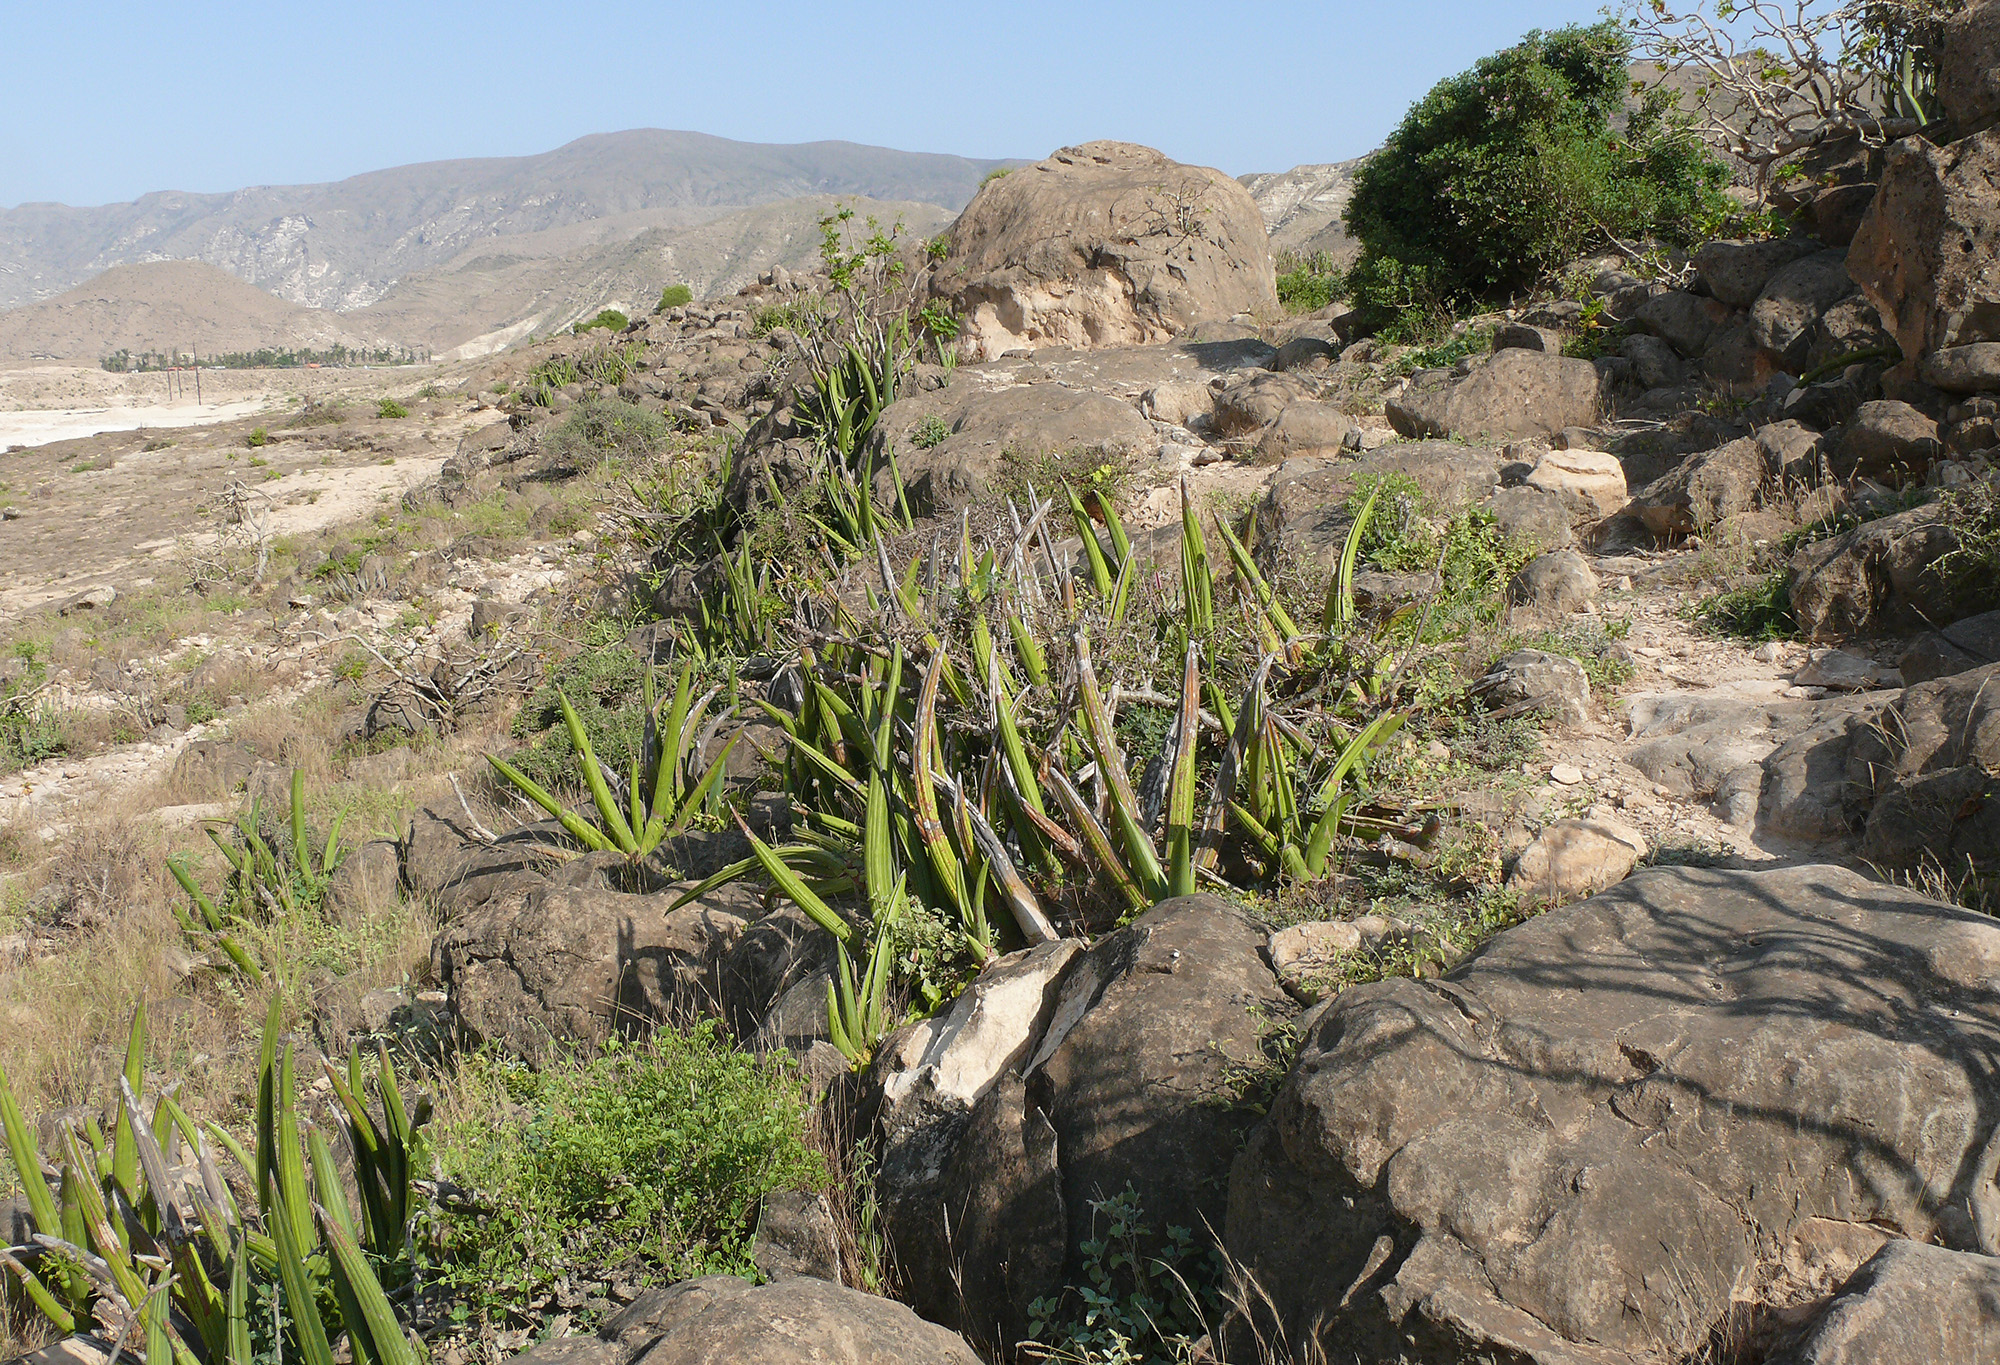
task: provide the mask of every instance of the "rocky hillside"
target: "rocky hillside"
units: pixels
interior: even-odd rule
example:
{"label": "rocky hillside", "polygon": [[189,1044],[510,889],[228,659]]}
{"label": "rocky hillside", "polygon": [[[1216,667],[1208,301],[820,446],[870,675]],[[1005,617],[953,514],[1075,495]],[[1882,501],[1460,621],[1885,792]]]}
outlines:
{"label": "rocky hillside", "polygon": [[949,224],[953,215],[935,204],[820,195],[744,209],[691,228],[650,227],[628,238],[606,230],[605,240],[576,247],[573,230],[531,234],[480,245],[440,270],[420,272],[399,281],[380,302],[342,317],[346,324],[404,338],[440,354],[481,355],[533,334],[559,329],[609,306],[636,316],[651,310],[668,284],[685,285],[700,298],[731,294],[777,266],[808,271],[817,261],[820,239],[818,220],[842,205],[890,224],[900,219],[911,234],[928,238]]}
{"label": "rocky hillside", "polygon": [[[102,1365],[153,1289],[216,1362],[252,1325],[142,1249],[179,1236],[211,1282],[248,1286],[262,1246],[208,1225],[271,1236],[305,1352],[411,1365],[410,1332],[440,1361],[575,1365],[1353,1361],[1360,1365],[1908,1365],[2000,1359],[2000,493],[2000,0],[1949,26],[1936,124],[1887,148],[1835,142],[1780,234],[1564,263],[1560,284],[1396,341],[1341,305],[1282,315],[1260,208],[1244,184],[1127,143],[1082,143],[987,184],[921,256],[865,247],[831,279],[774,268],[734,293],[447,368],[401,403],[302,406],[162,443],[139,434],[0,456],[0,556],[33,553],[43,600],[14,618],[0,680],[0,813],[18,833],[0,870],[0,1060],[28,1115],[10,1128],[24,1193],[0,1208],[9,1254],[49,1279],[21,1346],[62,1335],[35,1365]],[[128,1278],[65,1276],[42,1158],[86,1207],[109,1185],[134,1215],[75,1229]],[[173,541],[109,513],[137,499],[191,528]],[[258,1160],[179,1114],[239,1131],[259,1109]],[[168,1162],[136,1107],[193,1158]],[[221,1197],[268,1165],[261,1200]]]}
{"label": "rocky hillside", "polygon": [[1322,251],[1331,253],[1337,264],[1347,265],[1359,250],[1345,231],[1343,216],[1352,193],[1352,178],[1364,158],[1337,163],[1299,166],[1285,172],[1247,175],[1239,178],[1262,213],[1274,253],[1307,257]]}
{"label": "rocky hillside", "polygon": [[374,303],[407,274],[446,267],[484,242],[599,220],[617,220],[629,236],[650,227],[686,226],[745,207],[813,195],[861,196],[961,208],[986,173],[1002,163],[829,142],[792,145],[744,144],[701,134],[646,129],[587,137],[541,155],[428,163],[372,172],[332,184],[249,188],[226,194],[153,193],[131,203],[89,208],[34,203],[0,211],[0,309],[51,298],[115,265],[163,259],[202,260],[294,304],[344,311]]}

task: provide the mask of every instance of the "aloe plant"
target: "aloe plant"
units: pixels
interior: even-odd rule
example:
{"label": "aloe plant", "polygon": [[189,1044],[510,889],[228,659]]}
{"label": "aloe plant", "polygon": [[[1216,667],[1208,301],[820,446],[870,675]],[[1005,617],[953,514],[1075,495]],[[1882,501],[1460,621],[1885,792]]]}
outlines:
{"label": "aloe plant", "polygon": [[488,755],[489,764],[518,791],[557,820],[572,837],[594,852],[617,852],[636,862],[651,857],[666,839],[681,832],[693,816],[704,809],[724,774],[726,760],[738,737],[733,735],[699,778],[694,775],[703,718],[721,688],[712,687],[697,699],[692,697],[693,665],[689,662],[679,672],[670,705],[655,696],[653,673],[648,669],[643,699],[647,719],[641,747],[624,779],[627,801],[621,802],[611,789],[614,779],[595,753],[578,715],[564,692],[556,689],[562,716],[598,818],[594,824],[575,812],[511,764],[495,755]]}
{"label": "aloe plant", "polygon": [[275,846],[263,836],[257,801],[233,823],[212,822],[204,830],[229,867],[222,889],[214,897],[204,890],[184,858],[168,858],[166,867],[200,914],[199,923],[187,907],[175,902],[171,907],[185,935],[198,947],[220,949],[233,970],[257,985],[264,981],[267,969],[247,942],[259,925],[318,910],[332,877],[346,853],[340,839],[346,811],[337,815],[317,852],[307,836],[303,772],[291,773],[288,840]]}
{"label": "aloe plant", "polygon": [[[283,1299],[284,1340],[276,1345],[310,1365],[333,1365],[337,1352],[366,1365],[417,1365],[418,1358],[377,1269],[407,1279],[410,1151],[423,1112],[411,1123],[385,1058],[379,1070],[384,1115],[378,1123],[361,1101],[358,1054],[340,1091],[366,1212],[362,1225],[354,1224],[330,1147],[320,1132],[301,1138],[290,1044],[279,1050],[280,1017],[275,999],[264,1023],[254,1156],[219,1127],[194,1123],[169,1095],[156,1098],[148,1119],[143,1092],[146,1031],[143,1007],[134,1015],[112,1135],[107,1139],[92,1122],[64,1127],[57,1192],[50,1189],[36,1137],[0,1071],[0,1123],[36,1228],[33,1247],[0,1250],[0,1264],[17,1279],[28,1301],[63,1333],[93,1320],[141,1350],[148,1365],[249,1365],[266,1357],[253,1348],[250,1283],[273,1286]],[[233,1156],[256,1182],[255,1214],[241,1211],[216,1159],[217,1145]],[[182,1145],[192,1154],[194,1173],[183,1183],[172,1174]]]}

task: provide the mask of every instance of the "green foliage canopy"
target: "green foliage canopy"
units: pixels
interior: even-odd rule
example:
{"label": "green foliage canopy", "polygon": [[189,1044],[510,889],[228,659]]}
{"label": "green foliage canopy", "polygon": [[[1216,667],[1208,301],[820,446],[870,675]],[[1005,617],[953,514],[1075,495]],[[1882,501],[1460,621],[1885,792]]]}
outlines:
{"label": "green foliage canopy", "polygon": [[1432,313],[1520,289],[1611,236],[1686,241],[1718,223],[1728,207],[1720,194],[1727,174],[1670,108],[1671,95],[1654,92],[1627,113],[1629,40],[1613,21],[1527,35],[1526,39],[1432,88],[1357,176],[1346,224],[1365,249],[1351,279],[1357,300],[1378,327],[1415,311]]}

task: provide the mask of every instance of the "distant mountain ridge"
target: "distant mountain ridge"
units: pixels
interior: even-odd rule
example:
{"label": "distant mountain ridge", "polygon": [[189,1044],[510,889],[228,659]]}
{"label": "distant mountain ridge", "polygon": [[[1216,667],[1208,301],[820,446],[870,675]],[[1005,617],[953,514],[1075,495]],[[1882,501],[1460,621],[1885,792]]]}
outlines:
{"label": "distant mountain ridge", "polygon": [[787,145],[743,143],[699,133],[645,129],[589,136],[539,155],[429,162],[366,173],[328,184],[248,188],[225,194],[152,193],[130,203],[84,208],[35,203],[0,211],[0,309],[52,298],[118,264],[167,260],[204,261],[294,304],[346,312],[376,303],[405,275],[443,269],[483,244],[506,255],[506,238],[617,218],[626,239],[650,228],[689,228],[747,207],[817,195],[839,195],[963,207],[987,173],[1006,163],[829,141]]}

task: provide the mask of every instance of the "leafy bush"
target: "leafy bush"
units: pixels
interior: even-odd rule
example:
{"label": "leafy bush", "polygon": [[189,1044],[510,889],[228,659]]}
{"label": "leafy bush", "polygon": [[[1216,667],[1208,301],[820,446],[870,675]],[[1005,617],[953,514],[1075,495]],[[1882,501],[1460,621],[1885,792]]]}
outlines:
{"label": "leafy bush", "polygon": [[252,448],[260,448],[268,444],[270,440],[267,428],[259,426],[252,430],[246,439],[246,444]]}
{"label": "leafy bush", "polygon": [[377,405],[377,414],[379,418],[388,419],[401,419],[409,416],[409,409],[402,403],[392,398],[382,398]]}
{"label": "leafy bush", "polygon": [[68,738],[59,716],[46,707],[0,709],[0,774],[26,768],[68,752]]}
{"label": "leafy bush", "polygon": [[821,306],[818,300],[808,296],[759,308],[754,311],[751,319],[753,334],[762,337],[780,329],[799,333],[812,324],[820,316]]}
{"label": "leafy bush", "polygon": [[672,433],[666,418],[622,399],[589,398],[570,410],[542,440],[542,451],[551,458],[579,469],[588,469],[609,458],[636,459],[648,456],[665,444]]}
{"label": "leafy bush", "polygon": [[918,449],[930,449],[940,444],[950,436],[951,428],[940,416],[933,414],[926,417],[911,434],[911,443]]}
{"label": "leafy bush", "polygon": [[1375,567],[1391,573],[1437,572],[1442,584],[1431,610],[1433,631],[1457,628],[1470,621],[1491,622],[1499,617],[1507,583],[1535,554],[1534,546],[1507,538],[1490,510],[1464,506],[1448,515],[1440,514],[1415,481],[1404,475],[1388,474],[1358,479],[1349,499],[1349,512],[1357,516],[1373,494],[1379,503],[1359,545],[1361,558]]}
{"label": "leafy bush", "polygon": [[604,308],[593,318],[576,323],[572,329],[573,334],[580,336],[592,330],[602,329],[620,333],[630,324],[630,319],[623,312],[613,308]]}
{"label": "leafy bush", "polygon": [[1493,333],[1491,328],[1468,328],[1463,331],[1428,345],[1418,347],[1397,358],[1384,372],[1397,377],[1416,373],[1421,370],[1447,368],[1469,356],[1482,354],[1490,350]]}
{"label": "leafy bush", "polygon": [[1349,279],[1368,323],[1379,328],[1408,313],[1430,313],[1518,290],[1610,235],[1683,241],[1718,221],[1727,208],[1720,192],[1728,174],[1671,111],[1671,95],[1656,92],[1628,117],[1622,134],[1614,125],[1627,89],[1628,40],[1615,22],[1537,33],[1436,86],[1409,112],[1386,146],[1359,171],[1346,222],[1364,250]]}
{"label": "leafy bush", "polygon": [[655,311],[663,312],[669,309],[688,305],[693,297],[691,289],[686,284],[674,284],[664,287]]}
{"label": "leafy bush", "polygon": [[448,1179],[477,1193],[473,1206],[438,1206],[427,1226],[431,1274],[456,1301],[452,1312],[462,1320],[499,1319],[545,1301],[560,1281],[586,1286],[612,1276],[661,1283],[715,1273],[755,1274],[748,1252],[761,1202],[772,1190],[820,1188],[827,1178],[824,1163],[805,1143],[808,1108],[803,1083],[788,1062],[749,1055],[732,1047],[710,1020],[689,1033],[663,1030],[642,1044],[609,1046],[600,1057],[555,1060],[539,1072],[490,1056],[468,1057],[441,1109],[453,1122],[438,1124],[433,1142],[439,1166]]}
{"label": "leafy bush", "polygon": [[1940,499],[1944,522],[1955,531],[1957,546],[1940,559],[1935,569],[1942,574],[1954,618],[2000,608],[2000,488],[1989,482],[1976,482],[1950,490]]}
{"label": "leafy bush", "polygon": [[1297,314],[1314,312],[1347,295],[1348,289],[1347,273],[1334,264],[1330,252],[1320,251],[1304,257],[1287,253],[1279,257],[1276,284],[1279,300],[1289,313]]}
{"label": "leafy bush", "polygon": [[1717,633],[1736,636],[1758,642],[1796,638],[1799,630],[1790,599],[1791,572],[1781,568],[1754,584],[1713,595],[1694,605],[1691,614]]}

